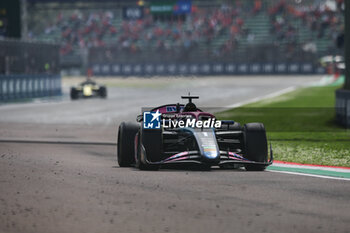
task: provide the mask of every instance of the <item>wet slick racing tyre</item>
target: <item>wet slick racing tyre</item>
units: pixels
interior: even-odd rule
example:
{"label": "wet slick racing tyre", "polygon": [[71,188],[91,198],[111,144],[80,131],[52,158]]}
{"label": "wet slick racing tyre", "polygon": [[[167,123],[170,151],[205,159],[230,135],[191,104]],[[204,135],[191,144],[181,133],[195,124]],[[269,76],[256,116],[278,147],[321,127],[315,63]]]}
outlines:
{"label": "wet slick racing tyre", "polygon": [[[161,157],[162,149],[162,130],[160,129],[145,129],[143,127],[138,135],[137,157],[136,166],[137,167],[141,170],[158,170],[160,165],[156,165],[147,163],[148,162],[159,162]],[[143,161],[141,157],[141,153],[144,155],[147,160],[148,161]],[[141,148],[141,143],[139,142],[142,142],[142,146]]]}
{"label": "wet slick racing tyre", "polygon": [[72,87],[70,91],[70,96],[72,100],[74,100],[78,99],[78,90],[77,92],[76,88]]}
{"label": "wet slick racing tyre", "polygon": [[135,136],[139,130],[139,125],[134,123],[126,122],[122,122],[119,127],[118,132],[118,136],[117,155],[118,163],[120,167],[129,167],[133,164],[135,163],[134,152],[134,144]]}
{"label": "wet slick racing tyre", "polygon": [[107,90],[105,86],[101,86],[98,91],[100,97],[102,98],[106,98],[107,96]]}
{"label": "wet slick racing tyre", "polygon": [[[243,130],[244,136],[245,155],[244,157],[252,161],[257,162],[267,162],[268,153],[267,142],[266,132],[263,123],[245,123]],[[262,171],[266,169],[266,165],[253,164],[244,165],[247,171]]]}

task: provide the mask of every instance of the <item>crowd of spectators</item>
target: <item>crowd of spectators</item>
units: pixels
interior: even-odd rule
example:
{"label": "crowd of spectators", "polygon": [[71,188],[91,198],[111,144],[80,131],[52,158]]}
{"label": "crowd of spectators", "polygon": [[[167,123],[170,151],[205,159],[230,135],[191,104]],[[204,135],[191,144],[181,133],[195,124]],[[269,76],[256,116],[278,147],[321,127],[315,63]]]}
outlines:
{"label": "crowd of spectators", "polygon": [[299,22],[299,19],[305,27],[313,33],[316,34],[316,38],[308,38],[308,41],[304,45],[304,47],[313,52],[317,52],[317,49],[313,39],[327,39],[335,42],[340,32],[343,31],[344,19],[342,12],[344,11],[344,0],[324,1],[319,4],[308,4],[297,5],[289,4],[284,0],[280,0],[277,4],[270,7],[268,11],[271,19],[271,32],[279,41],[293,46],[297,45],[298,30],[295,26],[295,22]]}
{"label": "crowd of spectators", "polygon": [[[295,24],[296,20],[302,22],[303,26],[316,33],[318,38],[334,39],[342,26],[341,13],[345,0],[336,0],[334,7],[323,4],[293,4],[287,0],[273,1],[266,5],[260,0],[248,1],[238,0],[227,4],[223,4],[219,7],[200,7],[192,6],[192,12],[185,18],[177,18],[173,20],[155,20],[146,7],[142,20],[122,20],[121,10],[79,10],[59,12],[55,20],[43,28],[43,32],[36,32],[47,36],[55,35],[56,40],[61,43],[60,55],[67,55],[78,49],[84,49],[109,46],[118,47],[121,51],[131,54],[137,54],[148,49],[161,52],[165,51],[170,54],[180,51],[190,53],[193,49],[204,48],[206,53],[217,57],[229,55],[236,50],[241,40],[252,41],[260,35],[245,28],[247,18],[255,17],[261,13],[269,15],[271,27],[270,31],[272,42],[274,37],[278,43],[284,43],[292,49],[299,45],[298,40],[299,29]],[[308,41],[308,47],[315,51],[312,41]]]}
{"label": "crowd of spectators", "polygon": [[61,54],[63,55],[68,54],[73,51],[73,47],[85,48],[105,46],[106,44],[104,40],[105,35],[109,33],[110,34],[115,35],[117,31],[116,27],[112,25],[112,21],[114,17],[113,11],[92,12],[88,14],[84,14],[79,11],[75,11],[68,17],[64,17],[63,13],[59,13],[56,20],[54,27],[51,26],[45,30],[45,33],[55,33],[56,29],[61,35],[61,43],[62,41]]}
{"label": "crowd of spectators", "polygon": [[[64,55],[72,53],[74,49],[81,49],[95,47],[102,47],[107,45],[118,46],[122,49],[131,53],[136,53],[142,49],[151,47],[157,51],[165,50],[168,51],[175,49],[189,50],[195,47],[201,42],[210,48],[213,41],[221,36],[225,35],[226,41],[218,48],[214,48],[217,53],[227,52],[235,48],[237,40],[243,33],[242,28],[244,24],[244,6],[240,1],[236,1],[235,5],[225,5],[215,8],[202,8],[193,6],[191,14],[184,18],[177,18],[174,20],[155,20],[146,8],[143,19],[131,21],[126,20],[122,20],[120,12],[110,10],[104,11],[86,11],[78,10],[58,13],[55,20],[48,25],[44,27],[42,32],[35,33],[48,36],[55,35],[56,40],[61,43],[61,54]],[[31,31],[32,37],[36,34]],[[255,12],[259,10],[254,8]]]}

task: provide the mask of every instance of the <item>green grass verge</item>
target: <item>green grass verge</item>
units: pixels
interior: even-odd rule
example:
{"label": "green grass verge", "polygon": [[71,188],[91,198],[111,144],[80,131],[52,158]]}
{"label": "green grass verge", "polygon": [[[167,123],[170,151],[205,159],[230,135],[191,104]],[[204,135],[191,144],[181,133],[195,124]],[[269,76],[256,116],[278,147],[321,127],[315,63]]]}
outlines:
{"label": "green grass verge", "polygon": [[278,97],[264,100],[226,111],[216,114],[219,119],[232,119],[242,124],[250,122],[263,122],[266,128],[269,141],[273,147],[275,160],[301,163],[327,165],[342,166],[350,166],[350,131],[337,126],[334,121],[335,115],[334,102],[335,104],[335,91],[340,86],[328,86],[324,87],[311,87],[300,89]]}

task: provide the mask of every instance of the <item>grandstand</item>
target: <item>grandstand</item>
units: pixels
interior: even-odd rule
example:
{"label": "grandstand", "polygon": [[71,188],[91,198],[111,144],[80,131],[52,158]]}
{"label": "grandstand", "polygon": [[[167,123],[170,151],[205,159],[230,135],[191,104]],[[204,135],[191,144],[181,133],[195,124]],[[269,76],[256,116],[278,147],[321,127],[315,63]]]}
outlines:
{"label": "grandstand", "polygon": [[151,56],[153,62],[232,62],[308,62],[315,63],[322,55],[341,53],[335,46],[335,42],[338,32],[342,30],[344,24],[343,13],[343,0],[329,1],[306,0],[302,1],[271,0],[267,1],[256,0],[208,1],[200,1],[192,0],[192,12],[182,19],[159,20],[154,18],[150,12],[146,2],[144,9],[144,18],[137,20],[124,20],[121,6],[105,9],[102,2],[92,8],[81,8],[77,3],[73,9],[51,9],[47,11],[39,10],[34,5],[30,9],[30,15],[36,15],[29,21],[29,38],[42,41],[57,42],[61,44],[61,61],[63,65],[80,65],[89,53],[89,62],[93,63],[100,62],[147,62]]}

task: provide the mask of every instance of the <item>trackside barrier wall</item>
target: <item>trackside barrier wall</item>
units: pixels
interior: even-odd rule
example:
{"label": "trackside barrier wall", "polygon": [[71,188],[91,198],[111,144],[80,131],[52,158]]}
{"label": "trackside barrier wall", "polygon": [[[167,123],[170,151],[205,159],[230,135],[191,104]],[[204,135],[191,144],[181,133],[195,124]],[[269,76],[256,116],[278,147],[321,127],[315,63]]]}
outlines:
{"label": "trackside barrier wall", "polygon": [[0,101],[9,101],[21,99],[41,97],[45,97],[61,95],[61,75],[45,74],[38,74],[36,75],[0,75]]}
{"label": "trackside barrier wall", "polygon": [[350,90],[340,89],[339,88],[336,92],[336,119],[339,124],[349,129],[350,129]]}
{"label": "trackside barrier wall", "polygon": [[93,71],[95,76],[139,76],[168,75],[265,75],[284,75],[289,74],[293,75],[300,74],[324,74],[325,70],[323,67],[317,66],[311,63],[191,63],[193,64],[186,63],[182,64],[170,63],[125,63],[121,64],[115,63],[112,64],[102,63],[90,64],[89,66]]}

